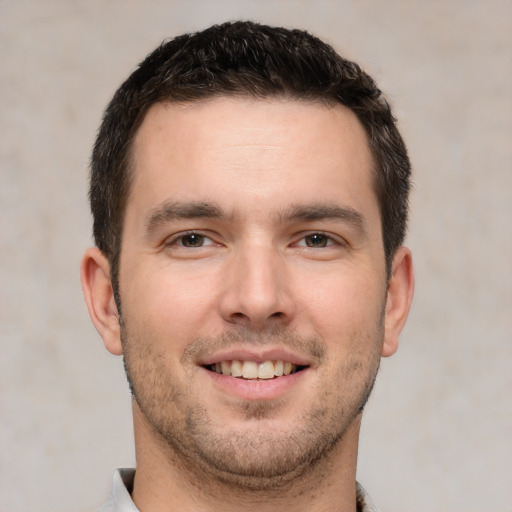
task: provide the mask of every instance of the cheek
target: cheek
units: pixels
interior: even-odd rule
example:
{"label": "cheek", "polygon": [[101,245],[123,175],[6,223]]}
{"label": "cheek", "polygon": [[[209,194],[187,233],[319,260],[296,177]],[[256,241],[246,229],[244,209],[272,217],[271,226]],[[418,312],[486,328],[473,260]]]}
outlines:
{"label": "cheek", "polygon": [[345,387],[350,387],[360,380],[349,378],[349,375],[360,375],[361,381],[372,380],[367,371],[372,375],[379,363],[383,340],[383,326],[384,294],[383,285],[377,286],[376,278],[345,279],[341,278],[324,283],[304,304],[302,318],[309,318],[314,332],[324,341],[330,363],[326,370],[336,381],[343,382]]}
{"label": "cheek", "polygon": [[138,271],[127,271],[126,275],[132,275],[131,283],[126,283],[122,290],[121,296],[123,307],[123,314],[132,324],[135,322],[146,331],[152,331],[154,335],[175,341],[181,338],[197,333],[198,326],[207,324],[214,310],[215,299],[211,292],[214,287],[213,279],[205,272],[186,272],[181,269],[173,268],[163,265],[148,272]]}
{"label": "cheek", "polygon": [[367,325],[372,330],[381,320],[385,294],[384,286],[380,284],[383,280],[375,277],[358,275],[344,275],[340,273],[337,277],[332,275],[328,278],[323,280],[317,279],[314,287],[310,287],[309,292],[305,289],[296,292],[305,299],[302,303],[302,309],[304,313],[308,312],[317,325],[318,329],[340,334],[353,330],[364,332]]}

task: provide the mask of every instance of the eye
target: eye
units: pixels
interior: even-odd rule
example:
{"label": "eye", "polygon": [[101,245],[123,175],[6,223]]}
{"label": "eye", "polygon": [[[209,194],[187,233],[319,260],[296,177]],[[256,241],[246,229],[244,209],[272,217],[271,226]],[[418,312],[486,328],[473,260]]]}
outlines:
{"label": "eye", "polygon": [[170,241],[170,245],[173,245],[188,248],[198,248],[206,246],[214,245],[214,242],[208,237],[199,233],[191,232],[179,236]]}
{"label": "eye", "polygon": [[306,247],[313,248],[323,248],[334,245],[334,240],[326,234],[320,233],[312,233],[303,237],[296,245]]}

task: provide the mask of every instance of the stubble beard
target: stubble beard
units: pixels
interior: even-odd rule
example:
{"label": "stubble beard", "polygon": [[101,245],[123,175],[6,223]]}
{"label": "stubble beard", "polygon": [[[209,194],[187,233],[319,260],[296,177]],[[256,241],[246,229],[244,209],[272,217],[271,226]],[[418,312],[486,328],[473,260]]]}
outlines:
{"label": "stubble beard", "polygon": [[[280,401],[257,403],[240,402],[237,411],[245,420],[242,426],[219,425],[205,407],[201,406],[184,383],[178,382],[166,362],[165,353],[156,353],[154,346],[139,336],[132,336],[121,322],[125,367],[132,394],[147,423],[168,451],[170,463],[192,476],[190,482],[207,477],[242,490],[262,491],[281,490],[316,470],[322,472],[322,462],[328,462],[349,428],[361,414],[373,387],[379,366],[380,354],[372,354],[371,360],[364,360],[360,354],[351,354],[337,370],[336,375],[326,380],[326,385],[309,410],[294,418],[292,423],[273,428],[273,418],[281,406]],[[325,357],[325,346],[320,340],[301,338],[282,330],[273,333],[272,342],[283,346],[300,347],[304,351],[318,356],[319,349]],[[182,361],[206,346],[223,347],[235,339],[246,340],[246,335],[230,333],[215,339],[198,339],[193,341],[182,357]],[[382,325],[378,325],[376,332],[359,337],[357,346],[370,343],[378,345],[374,337],[383,335]]]}

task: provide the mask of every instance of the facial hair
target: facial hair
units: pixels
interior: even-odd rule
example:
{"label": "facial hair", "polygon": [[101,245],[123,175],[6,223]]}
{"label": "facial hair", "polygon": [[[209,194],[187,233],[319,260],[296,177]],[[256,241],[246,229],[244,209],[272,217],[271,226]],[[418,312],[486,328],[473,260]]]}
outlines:
{"label": "facial hair", "polygon": [[[195,338],[183,351],[179,364],[185,371],[185,378],[178,380],[173,364],[164,351],[158,352],[155,345],[141,333],[132,332],[122,321],[122,335],[125,368],[133,395],[150,428],[169,449],[169,456],[173,464],[179,463],[185,471],[212,477],[221,482],[246,490],[265,491],[282,488],[303,475],[321,462],[326,460],[340,442],[348,428],[361,413],[373,387],[380,360],[380,353],[373,351],[368,361],[368,351],[361,348],[368,343],[378,346],[374,337],[383,335],[382,325],[361,337],[354,345],[362,350],[355,350],[335,367],[325,363],[330,359],[326,344],[318,337],[303,337],[284,328],[275,328],[270,332],[256,333],[246,329],[233,330],[216,337]],[[197,395],[199,390],[189,386],[197,369],[195,361],[203,359],[209,354],[249,340],[253,344],[266,344],[298,351],[317,363],[318,381],[326,384],[316,389],[315,401],[287,422],[274,419],[285,405],[282,400],[259,402],[238,401],[232,404],[234,412],[241,421],[223,423]],[[300,410],[301,397],[297,397],[297,403]]]}

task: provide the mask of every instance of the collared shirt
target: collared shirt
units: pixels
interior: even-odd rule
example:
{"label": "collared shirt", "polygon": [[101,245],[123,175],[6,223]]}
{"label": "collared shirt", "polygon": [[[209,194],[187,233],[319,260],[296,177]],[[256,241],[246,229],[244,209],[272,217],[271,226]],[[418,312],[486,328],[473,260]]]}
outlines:
{"label": "collared shirt", "polygon": [[[135,469],[119,469],[115,471],[113,478],[113,486],[111,495],[107,502],[97,512],[139,512],[139,510],[132,501],[130,494],[133,484],[135,473]],[[360,484],[357,483],[356,495],[358,512],[379,512],[377,508],[372,502],[369,496]]]}

